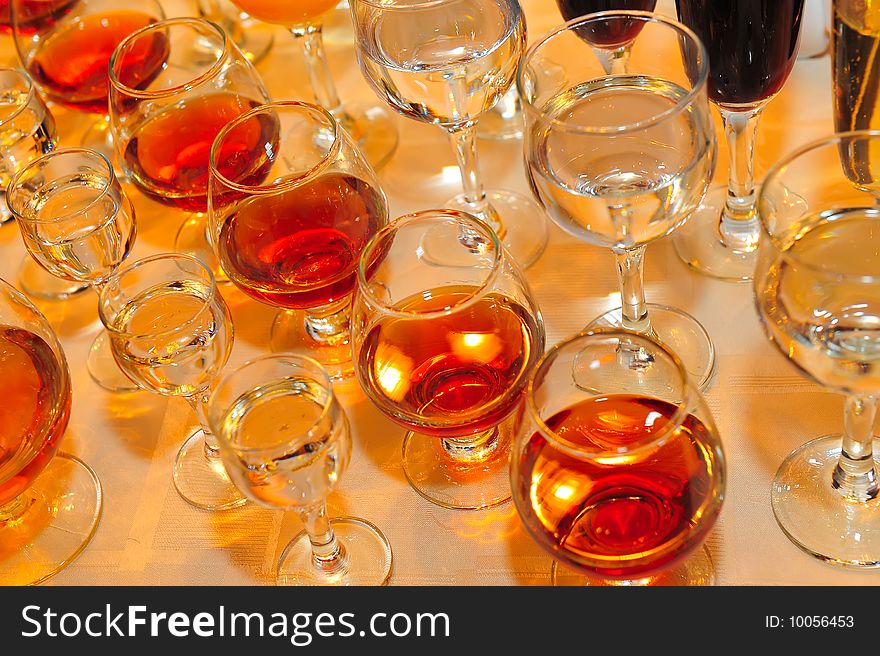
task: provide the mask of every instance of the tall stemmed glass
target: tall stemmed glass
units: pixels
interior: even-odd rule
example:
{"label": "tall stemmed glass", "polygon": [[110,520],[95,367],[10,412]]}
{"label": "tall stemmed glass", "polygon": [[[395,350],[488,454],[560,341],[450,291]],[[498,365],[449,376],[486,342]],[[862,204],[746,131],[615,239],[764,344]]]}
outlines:
{"label": "tall stemmed glass", "polygon": [[477,157],[476,131],[478,120],[511,89],[526,42],[526,23],[518,0],[352,0],[360,65],[364,76],[379,96],[399,113],[416,120],[437,125],[447,131],[454,148],[461,173],[464,193],[447,202],[445,206],[473,214],[491,226],[507,249],[521,266],[528,267],[540,257],[547,244],[547,228],[543,214],[530,199],[510,191],[484,189]]}
{"label": "tall stemmed glass", "polygon": [[338,4],[338,0],[297,0],[293,2],[280,2],[276,0],[231,0],[234,4],[253,17],[263,21],[284,26],[302,45],[312,89],[317,103],[329,111],[334,117],[354,139],[372,166],[378,169],[387,163],[397,149],[399,137],[392,119],[384,109],[378,106],[365,106],[342,102],[338,94],[329,68],[323,43],[323,17]]}
{"label": "tall stemmed glass", "polygon": [[[36,89],[30,77],[19,68],[0,68],[0,145],[0,186],[5,189],[18,169],[55,148],[58,138],[55,119]],[[26,256],[18,272],[18,282],[21,288],[31,296],[57,300],[64,299],[87,288],[85,284],[68,281],[61,281],[36,264],[32,258]],[[3,195],[0,201],[0,225],[14,218]]]}
{"label": "tall stemmed glass", "polygon": [[[61,278],[86,283],[99,293],[102,286],[128,256],[134,244],[137,232],[134,206],[125,194],[108,159],[96,151],[85,149],[60,149],[45,155],[20,170],[6,189],[7,203],[16,217],[25,246],[30,254],[44,269]],[[106,332],[102,331],[95,339],[90,350],[87,363],[89,373],[98,384],[112,392],[129,391],[139,389],[119,369],[112,357]]]}
{"label": "tall stemmed glass", "polygon": [[61,346],[45,318],[22,294],[0,278],[0,582],[7,585],[28,585],[44,581],[72,562],[89,543],[96,529],[102,511],[102,492],[99,480],[90,468],[74,456],[56,453],[68,424],[71,406],[71,386],[67,363]]}
{"label": "tall stemmed glass", "polygon": [[[494,506],[511,498],[507,467],[512,431],[510,417],[522,398],[528,374],[543,351],[545,335],[540,312],[522,273],[489,226],[470,215],[452,210],[428,210],[397,219],[381,230],[363,250],[351,323],[357,377],[369,399],[392,420],[410,430],[403,443],[403,467],[412,487],[430,502],[449,508],[476,509]],[[463,233],[471,236],[467,244],[460,238]]]}
{"label": "tall stemmed glass", "polygon": [[201,427],[185,441],[176,458],[173,475],[175,488],[182,498],[196,507],[207,510],[221,510],[236,507],[246,502],[223,469],[216,437],[210,431],[207,416],[210,389],[227,361],[233,345],[233,326],[229,310],[219,293],[210,270],[199,260],[187,255],[163,254],[139,260],[120,269],[101,287],[100,316],[109,334],[114,357],[124,372],[143,389],[164,395],[184,397],[194,410]]}
{"label": "tall stemmed glass", "polygon": [[792,541],[807,552],[826,561],[854,567],[880,567],[880,461],[880,442],[873,435],[880,387],[880,214],[880,171],[875,160],[861,158],[857,175],[852,168],[853,155],[879,152],[880,131],[843,133],[812,143],[777,163],[766,176],[757,200],[762,232],[755,282],[756,303],[767,334],[783,354],[808,375],[828,389],[846,395],[844,433],[813,439],[790,454],[779,468],[772,487],[772,505],[778,523]]}
{"label": "tall stemmed glass", "polygon": [[[198,18],[176,18],[156,23],[130,35],[115,49],[110,62],[110,114],[114,140],[122,167],[129,180],[150,199],[194,214],[182,226],[176,238],[175,249],[195,256],[209,264],[219,274],[206,222],[209,157],[211,145],[219,132],[232,119],[269,100],[268,94],[257,72],[223,30],[213,23]],[[133,64],[160,44],[167,50],[166,63],[159,75],[145,85],[140,77],[133,74]]]}
{"label": "tall stemmed glass", "polygon": [[[50,0],[41,4],[57,6],[59,10],[49,14],[58,16],[57,20],[32,21],[28,17],[33,0],[11,0],[13,35],[20,62],[48,99],[76,111],[92,114],[98,117],[79,144],[97,150],[112,159],[115,153],[109,128],[108,103],[108,71],[110,58],[114,50],[124,38],[135,31],[165,18],[164,12],[158,0],[127,0],[122,7],[117,0],[79,0],[72,6],[68,0]],[[138,58],[129,61],[129,79],[138,81],[138,86],[144,86],[161,71],[167,54],[163,42],[157,41],[154,48],[141,52]]]}
{"label": "tall stemmed glass", "polygon": [[351,137],[342,129],[329,112],[319,106],[291,101],[264,105],[235,119],[219,134],[212,147],[209,191],[210,221],[220,263],[232,282],[255,300],[286,309],[279,314],[272,328],[271,346],[274,351],[303,350],[323,364],[335,379],[352,375],[350,332],[351,297],[355,287],[358,258],[366,242],[387,222],[387,204],[375,174]]}
{"label": "tall stemmed glass", "polygon": [[[621,326],[659,339],[677,353],[701,388],[709,384],[714,368],[714,348],[706,331],[696,319],[681,310],[645,302],[643,274],[645,247],[679,228],[700,203],[714,171],[716,155],[714,131],[706,95],[708,61],[705,50],[693,31],[669,18],[636,11],[595,14],[567,24],[551,32],[530,48],[520,69],[518,86],[523,96],[527,125],[525,144],[530,183],[537,198],[558,225],[581,240],[612,249],[616,259],[623,308],[614,309],[594,321],[590,326]],[[584,35],[618,33],[625,28],[635,33],[629,46],[628,73],[607,75],[604,63]],[[651,361],[636,351],[624,353],[635,368],[651,366]]]}
{"label": "tall stemmed glass", "polygon": [[[526,396],[524,416],[518,430],[511,460],[511,484],[516,507],[530,536],[555,559],[552,570],[554,585],[707,585],[715,581],[712,560],[706,549],[694,554],[718,517],[725,493],[726,467],[721,441],[708,408],[677,356],[663,345],[641,334],[617,329],[599,329],[574,336],[549,350],[531,376]],[[654,364],[647,370],[633,370],[616,356],[621,349],[637,348],[650,355]]]}
{"label": "tall stemmed glass", "polygon": [[754,276],[760,230],[755,204],[754,153],[759,119],[765,106],[781,89],[788,77],[796,60],[804,0],[676,0],[679,19],[698,34],[706,46],[710,57],[709,98],[720,110],[724,123],[729,152],[729,177],[727,186],[713,188],[685,227],[672,238],[679,257],[691,267],[709,276],[732,281],[748,281]]}
{"label": "tall stemmed glass", "polygon": [[211,396],[209,414],[211,425],[220,442],[222,458],[232,479],[250,499],[268,508],[298,511],[305,528],[285,546],[278,564],[276,579],[279,585],[382,585],[388,582],[392,567],[392,551],[387,539],[377,527],[365,520],[353,517],[328,518],[326,498],[338,485],[350,462],[352,446],[350,426],[346,414],[335,397],[329,376],[316,360],[298,355],[280,354],[254,360],[224,374]]}

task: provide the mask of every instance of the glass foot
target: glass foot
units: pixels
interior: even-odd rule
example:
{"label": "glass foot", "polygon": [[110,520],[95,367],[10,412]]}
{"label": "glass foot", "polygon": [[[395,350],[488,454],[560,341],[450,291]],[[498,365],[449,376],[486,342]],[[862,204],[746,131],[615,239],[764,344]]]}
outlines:
{"label": "glass foot", "polygon": [[715,585],[715,574],[713,562],[707,546],[703,546],[678,565],[653,575],[637,579],[619,579],[603,578],[598,575],[590,575],[574,571],[554,561],[551,567],[551,581],[554,586],[709,586]]}
{"label": "glass foot", "polygon": [[[505,234],[501,241],[517,263],[525,269],[534,264],[543,253],[547,245],[549,236],[546,220],[543,212],[530,198],[514,192],[499,190],[487,191],[487,200],[500,216],[504,226]],[[468,202],[462,194],[447,202],[446,207],[474,214],[473,205]]]}
{"label": "glass foot", "polygon": [[499,426],[499,443],[490,456],[484,460],[467,463],[452,459],[445,451],[440,438],[412,432],[406,434],[403,444],[403,465],[405,474],[411,486],[423,497],[432,503],[449,509],[476,510],[490,508],[511,500],[511,493],[508,467],[512,434],[509,420]]}
{"label": "glass foot", "polygon": [[76,457],[59,452],[25,492],[29,506],[22,514],[7,520],[0,520],[0,582],[5,585],[32,585],[45,581],[75,560],[90,542],[94,535],[102,513],[103,494],[100,483],[94,471]]}
{"label": "glass foot", "polygon": [[231,30],[235,36],[235,43],[242,51],[245,56],[251,63],[255,65],[262,61],[270,52],[274,42],[274,34],[256,21],[252,19],[248,19],[240,24],[239,29]]}
{"label": "glass foot", "polygon": [[91,124],[82,135],[80,142],[80,146],[94,150],[105,156],[114,166],[114,171],[121,171],[122,167],[118,166],[118,159],[112,136],[112,132],[110,128],[109,121],[106,117],[100,117]]}
{"label": "glass foot", "polygon": [[24,292],[33,297],[56,301],[67,299],[90,288],[86,283],[67,280],[52,275],[28,256],[23,260],[18,273],[18,281],[21,288]]}
{"label": "glass foot", "polygon": [[324,41],[327,45],[335,45],[353,46],[355,42],[354,31],[351,18],[350,7],[348,0],[344,0],[328,13],[322,16],[322,29]]}
{"label": "glass foot", "polygon": [[[715,350],[711,339],[702,324],[689,314],[681,310],[658,304],[647,304],[648,312],[654,336],[680,357],[690,375],[703,392],[712,385],[715,370]],[[615,308],[598,317],[588,325],[587,329],[612,327],[617,328],[623,327],[621,308]]]}
{"label": "glass foot", "polygon": [[270,348],[273,353],[300,352],[313,358],[322,364],[333,381],[339,381],[351,378],[354,374],[350,337],[347,331],[339,340],[320,341],[313,338],[306,328],[305,313],[301,311],[285,310],[278,313],[272,325],[270,337]]}
{"label": "glass foot", "polygon": [[125,392],[140,391],[139,387],[134,383],[122,372],[112,354],[109,337],[103,329],[96,337],[90,349],[87,361],[87,369],[93,380],[101,387],[111,392]]}
{"label": "glass foot", "polygon": [[334,112],[334,116],[357,143],[371,165],[378,171],[388,162],[396,151],[399,143],[399,135],[392,116],[382,106],[357,103],[347,103],[338,110]]}
{"label": "glass foot", "polygon": [[523,137],[524,129],[524,122],[521,103],[517,88],[515,84],[496,104],[493,108],[481,115],[478,125],[477,132],[479,138],[484,139],[500,141],[519,139]]}
{"label": "glass foot", "polygon": [[[880,498],[862,502],[845,498],[832,485],[832,475],[841,453],[842,435],[820,437],[807,443],[790,454],[778,469],[771,491],[771,503],[777,522],[789,539],[806,552],[824,561],[849,567],[870,568],[880,567]],[[880,461],[876,458],[880,450],[880,439],[875,439],[873,444],[876,466],[880,469]]]}
{"label": "glass foot", "polygon": [[182,224],[176,236],[174,247],[175,251],[194,256],[211,269],[217,283],[228,283],[229,280],[222,268],[215,254],[207,233],[208,228],[207,217],[202,214],[193,214]]}
{"label": "glass foot", "polygon": [[695,210],[686,223],[673,233],[672,240],[677,254],[688,266],[705,275],[727,281],[738,282],[745,282],[753,279],[757,260],[757,248],[750,251],[737,250],[724,244],[719,231],[720,217],[725,206],[728,192],[726,187],[713,187],[706,195],[700,206]]}
{"label": "glass foot", "polygon": [[313,556],[308,534],[304,531],[298,534],[285,548],[279,560],[276,581],[278,585],[303,586],[375,586],[386,585],[391,575],[393,558],[391,547],[386,537],[374,524],[362,519],[350,517],[331,519],[330,524],[338,541],[345,551],[348,563],[337,572],[325,572],[317,564]]}
{"label": "glass foot", "polygon": [[199,429],[189,437],[178,452],[174,467],[173,478],[175,488],[180,496],[191,505],[204,510],[224,510],[239,507],[247,502],[231,481],[219,457],[208,458],[205,452],[204,430]]}

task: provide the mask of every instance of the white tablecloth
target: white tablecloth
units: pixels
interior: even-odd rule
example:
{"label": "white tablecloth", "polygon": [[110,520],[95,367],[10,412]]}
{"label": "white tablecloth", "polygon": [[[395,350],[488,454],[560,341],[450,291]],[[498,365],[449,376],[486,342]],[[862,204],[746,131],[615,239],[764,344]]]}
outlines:
{"label": "white tablecloth", "polygon": [[[102,480],[106,497],[103,518],[93,542],[74,564],[55,576],[51,584],[270,584],[278,552],[301,525],[295,515],[251,506],[220,513],[201,512],[182,501],[172,487],[170,473],[177,448],[196,423],[186,402],[146,393],[113,396],[92,383],[84,365],[89,344],[99,327],[95,296],[89,292],[64,303],[38,302],[63,342],[73,376],[74,410],[63,446],[89,463]],[[750,285],[720,283],[688,271],[667,240],[649,247],[646,274],[648,300],[682,307],[705,324],[718,351],[718,377],[707,398],[723,437],[729,464],[727,499],[720,520],[708,539],[720,584],[879,584],[880,573],[850,571],[818,562],[790,543],[776,525],[769,502],[770,481],[786,453],[811,438],[842,430],[842,400],[807,381],[766,341],[754,310]],[[330,500],[331,514],[347,513],[367,518],[383,529],[395,550],[392,584],[548,584],[550,561],[526,535],[511,504],[483,512],[449,511],[430,504],[409,488],[399,462],[403,430],[386,420],[353,384],[338,390],[355,431],[353,463]],[[576,331],[601,312],[620,303],[612,254],[579,242],[551,225],[550,245],[540,262],[527,272],[545,316],[550,344]],[[758,174],[792,148],[832,131],[830,65],[827,57],[798,61],[785,89],[766,109],[758,143]],[[452,151],[440,129],[398,117],[401,149],[380,176],[394,215],[441,204],[460,189]],[[299,47],[280,29],[273,52],[258,67],[275,99],[310,98]],[[233,365],[264,351],[273,313],[226,284],[221,291],[233,309],[236,331]],[[184,215],[150,202],[129,188],[138,210],[139,234],[132,258],[169,250]],[[519,143],[481,142],[481,167],[488,185],[527,191]],[[330,64],[346,99],[374,100],[356,65],[351,44],[329,44]],[[0,227],[0,276],[11,282],[24,252],[15,224]],[[560,22],[552,0],[523,0],[532,38]],[[83,117],[58,111],[63,143],[70,143],[83,125]],[[170,14],[189,13],[184,2],[166,2]],[[721,145],[718,181],[726,177],[726,147]],[[660,2],[668,12],[672,2]]]}

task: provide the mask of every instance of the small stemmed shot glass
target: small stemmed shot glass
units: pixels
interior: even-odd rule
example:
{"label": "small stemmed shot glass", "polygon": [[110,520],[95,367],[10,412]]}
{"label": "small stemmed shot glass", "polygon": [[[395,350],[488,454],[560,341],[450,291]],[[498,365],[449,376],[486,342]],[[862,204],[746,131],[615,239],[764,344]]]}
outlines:
{"label": "small stemmed shot glass", "polygon": [[[598,329],[571,337],[548,351],[531,376],[511,460],[511,483],[515,505],[530,536],[555,559],[550,574],[555,585],[706,585],[714,582],[714,569],[707,549],[698,550],[720,512],[725,492],[726,468],[720,437],[705,402],[676,355],[660,343],[630,330]],[[619,362],[618,349],[636,346],[652,356],[654,366],[639,372]]]}
{"label": "small stemmed shot glass", "polygon": [[219,445],[208,427],[207,410],[209,391],[227,361],[233,345],[233,326],[230,312],[216,287],[212,273],[200,260],[188,255],[162,254],[135,261],[116,272],[101,288],[100,317],[108,332],[114,357],[124,372],[143,389],[163,395],[184,397],[193,409],[202,427],[186,440],[177,455],[173,473],[174,486],[181,497],[192,505],[205,510],[223,510],[241,505],[246,502],[227,475],[219,456]]}
{"label": "small stemmed shot glass", "polygon": [[[403,443],[403,466],[407,479],[416,491],[431,502],[448,508],[479,509],[501,504],[511,498],[507,469],[512,430],[510,418],[523,396],[528,374],[544,350],[545,334],[541,314],[523,274],[488,225],[466,213],[449,210],[429,210],[398,218],[380,231],[363,250],[358,271],[358,288],[352,312],[352,336],[356,375],[368,398],[390,419],[410,430]],[[464,233],[470,236],[466,244],[461,238]]]}
{"label": "small stemmed shot glass", "polygon": [[[98,152],[80,148],[54,150],[22,168],[9,184],[6,193],[7,204],[16,218],[26,248],[34,260],[51,274],[62,279],[87,284],[99,294],[102,287],[129,255],[136,238],[136,220],[134,206],[125,194],[109,160]],[[114,392],[132,391],[138,389],[120,370],[112,357],[106,332],[100,331],[90,349],[87,364],[90,375],[101,387]]]}
{"label": "small stemmed shot glass", "polygon": [[277,568],[277,584],[282,585],[382,585],[388,582],[392,567],[392,549],[382,532],[368,521],[354,517],[328,518],[326,498],[337,486],[350,461],[352,446],[349,421],[334,394],[329,376],[317,361],[307,357],[290,354],[278,354],[257,359],[225,373],[210,398],[209,421],[220,442],[222,459],[233,481],[247,497],[265,507],[299,512],[304,528],[283,550]]}

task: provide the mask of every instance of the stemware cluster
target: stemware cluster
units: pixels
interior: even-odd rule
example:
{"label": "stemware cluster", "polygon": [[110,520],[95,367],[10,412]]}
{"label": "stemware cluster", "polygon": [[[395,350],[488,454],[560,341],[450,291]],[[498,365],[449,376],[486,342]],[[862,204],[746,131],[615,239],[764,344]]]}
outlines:
{"label": "stemware cluster", "polygon": [[[89,353],[89,373],[106,390],[184,397],[201,424],[177,452],[172,478],[179,496],[199,509],[219,512],[248,502],[297,512],[304,528],[281,552],[275,579],[288,585],[383,585],[392,576],[392,547],[377,526],[357,517],[330,518],[326,504],[352,459],[353,430],[334,387],[353,378],[382,415],[406,429],[401,466],[414,491],[442,508],[480,510],[513,500],[527,533],[554,558],[554,584],[710,584],[714,579],[711,556],[702,545],[725,499],[727,468],[720,435],[701,393],[714,381],[715,349],[703,325],[682,310],[645,301],[645,247],[669,234],[684,261],[718,278],[754,281],[758,309],[771,339],[806,373],[848,397],[845,435],[813,441],[786,459],[774,485],[771,503],[782,528],[798,545],[821,558],[855,566],[880,566],[876,503],[880,488],[872,453],[878,379],[877,206],[879,132],[849,132],[803,149],[774,167],[757,193],[751,170],[759,111],[784,84],[794,61],[803,2],[676,2],[680,22],[654,13],[655,0],[557,1],[566,23],[527,46],[526,21],[518,0],[349,0],[359,68],[376,95],[400,115],[444,128],[454,147],[464,192],[441,209],[424,209],[392,220],[378,174],[400,145],[392,117],[382,108],[340,101],[322,41],[322,24],[337,0],[201,2],[202,17],[166,18],[157,0],[119,5],[101,0],[10,1],[7,28],[24,70],[0,69],[0,181],[29,255],[50,275],[97,290],[102,331]],[[101,488],[94,473],[72,455],[55,455],[71,414],[70,378],[61,345],[44,317],[24,296],[0,280],[0,574],[15,582],[41,582],[72,560],[88,544],[101,514]],[[622,304],[547,351],[544,319],[524,271],[541,257],[549,238],[543,212],[574,237],[613,251]],[[477,123],[512,92],[521,111],[526,173],[535,200],[483,186],[477,155]],[[315,103],[272,99],[255,67],[273,43],[236,30],[245,19],[282,25],[301,43]],[[230,368],[235,326],[219,282],[253,301],[280,309],[267,340],[273,353]],[[147,199],[191,214],[176,236],[175,250],[127,262],[137,234],[136,211],[119,178]],[[99,116],[78,148],[58,148],[54,116],[36,90],[55,106]],[[707,194],[718,156],[710,100],[722,110],[731,157],[729,192],[723,204]],[[717,34],[721,24],[753,26],[755,15],[765,20],[759,34]],[[37,295],[60,295],[44,281],[25,285]]]}

